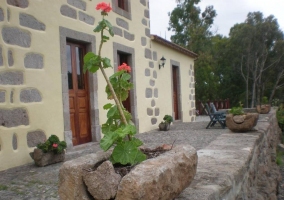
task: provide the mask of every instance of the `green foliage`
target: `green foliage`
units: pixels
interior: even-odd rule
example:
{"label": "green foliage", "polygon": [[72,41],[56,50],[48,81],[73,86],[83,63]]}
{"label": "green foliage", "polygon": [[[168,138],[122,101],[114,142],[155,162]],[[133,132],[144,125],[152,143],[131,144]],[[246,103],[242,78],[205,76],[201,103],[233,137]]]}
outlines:
{"label": "green foliage", "polygon": [[[115,73],[112,76],[111,75],[109,79],[118,98],[121,102],[126,100],[127,99],[129,94],[129,90],[133,88],[133,84],[130,81],[131,76],[123,70]],[[105,91],[107,93],[108,97],[108,99],[113,99],[113,98],[112,94],[108,85],[107,84]]]}
{"label": "green foliage", "polygon": [[264,97],[263,95],[261,103],[264,104],[268,104],[268,99],[265,95]]}
{"label": "green foliage", "polygon": [[240,106],[238,107],[234,107],[228,111],[230,112],[228,113],[235,115],[243,115],[244,114],[243,107],[242,108],[243,104],[240,102],[239,101]]}
{"label": "green foliage", "polygon": [[166,123],[171,124],[173,121],[173,119],[171,115],[165,115],[163,119],[164,121],[161,123]]}
{"label": "green foliage", "polygon": [[[130,124],[126,125],[121,123],[121,117],[116,105],[106,104],[104,107],[104,109],[108,110],[107,115],[108,119],[107,122],[102,125],[102,131],[104,135],[100,142],[100,147],[105,151],[106,151],[113,146],[115,146],[111,157],[111,161],[115,164],[115,163],[119,163],[123,165],[129,164],[133,165],[137,163],[141,162],[146,159],[146,155],[145,155],[137,148],[143,144],[139,139],[133,137],[136,133],[136,127]],[[123,111],[127,121],[130,122],[131,120],[131,114],[127,110],[123,108]],[[125,141],[126,136],[131,136],[131,140]]]}
{"label": "green foliage", "polygon": [[284,39],[283,32],[279,27],[277,20],[271,15],[266,17],[260,12],[249,12],[244,22],[236,24],[232,27],[229,36],[215,35],[211,28],[217,14],[212,6],[208,6],[203,10],[198,6],[201,0],[181,0],[177,6],[170,14],[169,30],[173,30],[174,34],[171,38],[172,42],[182,46],[198,54],[198,59],[194,62],[195,78],[195,92],[197,100],[206,101],[209,99],[225,99],[229,98],[231,105],[236,105],[241,98],[246,107],[253,107],[255,103],[261,104],[261,96],[265,95],[270,100],[275,97],[283,100],[284,82],[284,55]]}
{"label": "green foliage", "polygon": [[[109,34],[113,37],[114,35],[113,28],[110,22],[107,20],[103,18],[103,20],[99,22],[95,29],[92,31],[97,32],[104,32],[102,31],[106,29],[107,31],[108,29]],[[106,36],[103,36],[102,40],[104,41],[102,42],[108,42],[106,41],[110,39]]]}
{"label": "green foliage", "polygon": [[46,142],[42,143],[39,143],[37,146],[37,148],[42,150],[45,153],[49,152],[53,152],[57,154],[62,153],[67,146],[65,141],[60,141],[58,137],[55,135],[51,135]]}
{"label": "green foliage", "polygon": [[278,109],[276,113],[276,118],[277,116],[278,123],[283,124],[284,124],[284,105],[282,104],[281,104]]}

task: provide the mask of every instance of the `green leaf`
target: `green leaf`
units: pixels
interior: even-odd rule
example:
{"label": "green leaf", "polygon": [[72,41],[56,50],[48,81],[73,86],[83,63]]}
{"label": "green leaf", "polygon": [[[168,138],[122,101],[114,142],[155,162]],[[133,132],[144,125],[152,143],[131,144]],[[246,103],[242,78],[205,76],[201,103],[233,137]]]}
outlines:
{"label": "green leaf", "polygon": [[138,152],[138,150],[134,143],[130,141],[125,141],[125,142],[118,144],[114,149],[112,154],[113,160],[117,163],[119,163],[123,165],[129,164],[133,165],[135,162],[136,157]]}
{"label": "green leaf", "polygon": [[109,31],[109,33],[112,37],[113,35],[114,37],[113,28],[111,24],[108,20],[104,19],[105,26],[108,27]]}
{"label": "green leaf", "polygon": [[106,26],[105,21],[104,23],[104,19],[102,22],[101,20],[93,31],[96,32],[101,32]]}
{"label": "green leaf", "polygon": [[117,134],[119,138],[123,138],[122,139],[126,137],[127,134],[128,136],[128,133],[126,129],[124,128],[117,128],[119,129],[115,130],[115,134]]}
{"label": "green leaf", "polygon": [[124,141],[124,142],[117,144],[117,145],[114,149],[111,157],[112,157],[111,161],[114,163],[119,163],[123,165],[131,164],[132,165],[139,163],[145,160],[146,160],[146,155],[141,152],[137,147],[133,141]]}
{"label": "green leaf", "polygon": [[123,73],[121,77],[122,80],[125,81],[126,81],[130,80],[131,76],[131,75],[127,73]]}
{"label": "green leaf", "polygon": [[83,61],[84,59],[84,63],[86,63],[92,58],[96,56],[93,52],[89,52],[84,56]]}
{"label": "green leaf", "polygon": [[124,71],[117,71],[117,72],[110,76],[109,78],[110,80],[118,77],[124,73]]}
{"label": "green leaf", "polygon": [[108,36],[103,35],[103,39],[106,41],[110,39]]}
{"label": "green leaf", "polygon": [[114,116],[117,111],[117,106],[116,105],[111,108],[109,110],[107,114],[107,118],[110,118]]}
{"label": "green leaf", "polygon": [[118,135],[114,134],[114,132],[108,132],[108,133],[104,135],[105,136],[101,139],[100,143],[100,147],[105,151],[106,151],[113,145],[117,138],[117,136]]}
{"label": "green leaf", "polygon": [[147,156],[139,150],[138,151],[134,160],[134,164],[140,163],[147,159]]}
{"label": "green leaf", "polygon": [[138,147],[144,144],[143,143],[143,142],[137,138],[133,137],[132,140],[132,142],[136,145],[134,146]]}
{"label": "green leaf", "polygon": [[84,56],[84,72],[85,74],[86,70],[88,70],[93,73],[95,73],[99,68],[101,60],[100,56],[93,54],[95,53],[90,52],[88,53]]}
{"label": "green leaf", "polygon": [[111,62],[109,58],[102,58],[103,66],[103,68],[107,68],[112,67],[111,64]]}
{"label": "green leaf", "polygon": [[128,124],[128,126],[127,124],[124,128],[127,133],[131,135],[135,135],[136,133],[136,127],[133,125]]}
{"label": "green leaf", "polygon": [[106,103],[103,107],[104,110],[106,110],[110,109],[113,105],[114,104],[109,103],[107,105]]}

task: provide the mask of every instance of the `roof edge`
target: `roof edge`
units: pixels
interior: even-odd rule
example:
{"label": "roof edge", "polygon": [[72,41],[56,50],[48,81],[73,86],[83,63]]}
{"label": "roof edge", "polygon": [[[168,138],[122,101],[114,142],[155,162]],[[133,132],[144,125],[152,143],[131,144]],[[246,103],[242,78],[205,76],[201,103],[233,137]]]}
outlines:
{"label": "roof edge", "polygon": [[156,35],[153,35],[152,33],[151,38],[152,40],[156,42],[171,48],[180,52],[184,54],[193,58],[198,58],[198,55],[195,53],[174,43],[171,42]]}

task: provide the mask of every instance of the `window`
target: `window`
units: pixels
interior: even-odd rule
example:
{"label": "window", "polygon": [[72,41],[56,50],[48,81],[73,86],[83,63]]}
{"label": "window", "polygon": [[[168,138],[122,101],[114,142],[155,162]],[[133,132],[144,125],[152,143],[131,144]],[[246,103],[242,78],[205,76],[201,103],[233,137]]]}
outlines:
{"label": "window", "polygon": [[126,2],[127,4],[126,0],[118,0],[118,7],[126,11],[129,9],[127,9],[127,5]]}
{"label": "window", "polygon": [[130,20],[131,20],[131,1],[129,0],[112,0],[112,8],[114,12]]}

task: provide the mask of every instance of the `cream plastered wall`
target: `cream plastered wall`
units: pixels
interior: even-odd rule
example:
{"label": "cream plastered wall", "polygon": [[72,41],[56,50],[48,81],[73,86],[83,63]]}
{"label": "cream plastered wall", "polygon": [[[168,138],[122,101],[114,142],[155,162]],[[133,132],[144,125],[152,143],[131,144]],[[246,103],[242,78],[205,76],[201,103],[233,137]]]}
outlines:
{"label": "cream plastered wall", "polygon": [[[56,17],[52,18],[50,13],[56,14],[55,10],[56,6],[48,1],[29,1],[28,6],[23,8],[7,4],[6,0],[1,0],[0,6],[4,16],[4,20],[0,22],[1,36],[0,44],[2,48],[3,66],[0,67],[0,73],[2,73],[2,83],[7,77],[3,72],[18,72],[23,74],[23,82],[19,84],[7,83],[1,84],[0,89],[6,91],[5,96],[5,101],[0,104],[1,109],[5,110],[9,110],[18,108],[22,109],[26,109],[29,121],[24,125],[17,125],[14,127],[6,127],[0,126],[0,140],[1,144],[0,159],[0,170],[2,170],[27,163],[32,161],[28,153],[34,149],[27,146],[27,132],[39,132],[45,134],[47,138],[52,134],[56,134],[62,140],[64,139],[63,134],[63,125],[61,89],[60,61],[58,43],[59,39],[58,34],[58,25],[59,21]],[[26,32],[31,38],[30,47],[24,47],[14,44],[10,44],[5,41],[3,32],[8,28],[16,28],[21,31]],[[19,25],[19,17],[20,13],[32,15],[45,24],[46,29],[41,31],[25,27]],[[24,63],[24,58],[31,53],[41,55],[43,59],[43,68],[39,69],[33,68],[27,68]],[[19,100],[21,90],[31,88],[37,90],[41,99],[34,102],[23,102]],[[10,67],[8,64],[8,51],[11,50],[13,57],[13,63]],[[14,34],[12,30],[11,33]],[[19,36],[19,34],[14,35]]]}
{"label": "cream plastered wall", "polygon": [[[160,109],[157,123],[151,126],[147,125],[147,130],[157,128],[157,126],[163,119],[164,115],[168,114],[174,116],[173,105],[173,99],[172,76],[172,65],[178,66],[179,72],[179,81],[178,85],[180,93],[178,98],[179,100],[180,120],[183,122],[188,122],[195,121],[195,107],[194,70],[194,59],[188,56],[174,50],[158,43],[154,41],[151,41],[151,48],[157,52],[158,61],[163,56],[166,58],[166,64],[159,70],[159,63],[157,62],[154,63],[154,67],[157,71],[157,78],[156,82],[158,90],[158,98],[155,98],[155,105]],[[144,116],[139,119],[144,119],[144,122],[146,125],[149,118],[145,112],[145,107],[143,111],[142,108],[138,113],[144,113]],[[152,104],[148,101],[147,103],[148,107]]]}
{"label": "cream plastered wall", "polygon": [[[0,61],[0,112],[6,113],[19,108],[23,113],[28,115],[28,123],[25,117],[21,122],[10,127],[0,126],[0,171],[9,168],[32,162],[29,153],[33,151],[35,141],[47,139],[51,134],[56,134],[62,140],[66,139],[64,135],[64,126],[61,63],[60,40],[60,27],[95,36],[96,40],[96,50],[98,51],[100,37],[92,30],[101,19],[100,12],[95,10],[96,4],[102,1],[92,0],[22,0],[20,5],[9,5],[6,0],[0,0],[0,29],[1,33],[0,46],[2,53],[3,65]],[[189,85],[191,78],[189,74],[190,65],[193,65],[193,59],[164,46],[151,41],[149,33],[149,12],[148,1],[144,0],[130,1],[131,9],[131,20],[114,12],[109,13],[108,19],[114,26],[122,31],[122,35],[117,34],[104,44],[101,56],[110,58],[114,65],[114,44],[121,44],[134,50],[133,59],[134,66],[135,86],[134,100],[136,107],[135,112],[140,133],[157,128],[164,115],[173,113],[170,63],[170,59],[180,63],[181,100],[182,120],[186,122],[194,120],[195,115],[189,116],[189,111],[195,109],[191,106],[194,100],[189,100],[188,96],[191,92]],[[99,116],[95,116],[101,126],[106,120],[106,113],[102,108],[104,104],[111,101],[107,100],[104,90],[106,84],[101,72],[97,72],[97,86],[96,106],[99,110]],[[3,32],[8,28],[16,28],[16,36],[19,30],[31,36],[30,46],[26,47],[10,43],[4,37]],[[26,26],[20,25],[20,16],[27,13],[45,26],[44,30],[39,30]],[[19,72],[22,76],[22,82],[11,83],[10,80],[3,79],[6,72]],[[31,67],[24,63],[25,58],[32,53],[43,66],[37,68],[37,62]],[[95,24],[90,24],[78,19],[80,11],[94,18]],[[163,55],[167,60],[165,67],[159,70],[158,61]],[[106,70],[108,76],[112,75],[115,68]],[[64,16],[61,11],[62,7],[67,8],[66,14],[70,16]],[[25,100],[23,90],[27,90],[29,95]],[[9,51],[12,55],[13,62],[10,61]],[[85,4],[85,9],[80,7],[81,3]],[[116,21],[122,18],[122,25]],[[3,14],[3,20],[1,20],[1,9]],[[128,28],[123,26],[127,22]],[[110,0],[106,3],[114,3]],[[75,10],[76,17],[73,16]]]}

